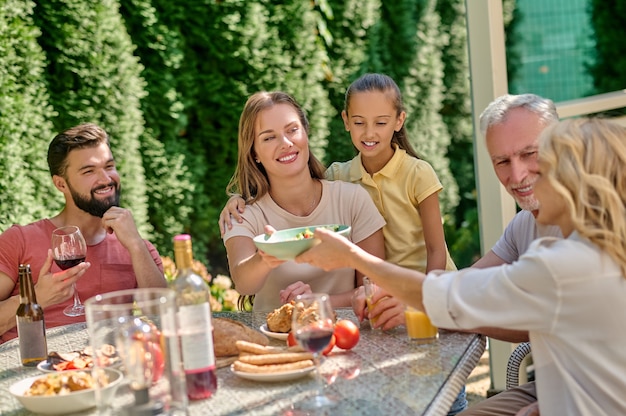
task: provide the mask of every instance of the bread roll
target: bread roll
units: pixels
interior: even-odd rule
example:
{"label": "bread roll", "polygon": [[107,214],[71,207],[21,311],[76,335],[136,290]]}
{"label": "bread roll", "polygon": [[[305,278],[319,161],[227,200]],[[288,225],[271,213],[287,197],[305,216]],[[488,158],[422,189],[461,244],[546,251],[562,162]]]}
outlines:
{"label": "bread roll", "polygon": [[214,349],[216,357],[224,357],[238,355],[239,351],[236,345],[236,340],[242,340],[258,344],[265,346],[269,344],[268,338],[263,334],[239,322],[225,318],[213,318],[214,334]]}
{"label": "bread roll", "polygon": [[269,313],[266,318],[268,330],[272,332],[285,333],[290,332],[291,328],[292,314],[294,307],[294,301],[292,301],[283,305],[279,308]]}

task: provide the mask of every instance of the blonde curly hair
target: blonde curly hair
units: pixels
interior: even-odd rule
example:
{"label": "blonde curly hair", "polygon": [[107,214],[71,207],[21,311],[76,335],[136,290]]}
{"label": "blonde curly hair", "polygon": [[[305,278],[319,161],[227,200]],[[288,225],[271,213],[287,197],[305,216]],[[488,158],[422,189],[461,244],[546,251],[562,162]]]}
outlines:
{"label": "blonde curly hair", "polygon": [[626,276],[626,128],[610,120],[598,118],[567,119],[552,125],[545,129],[540,136],[539,157],[546,170],[543,174],[559,194],[563,196],[572,216],[574,228],[580,235],[588,239],[603,250],[620,265],[622,274]]}

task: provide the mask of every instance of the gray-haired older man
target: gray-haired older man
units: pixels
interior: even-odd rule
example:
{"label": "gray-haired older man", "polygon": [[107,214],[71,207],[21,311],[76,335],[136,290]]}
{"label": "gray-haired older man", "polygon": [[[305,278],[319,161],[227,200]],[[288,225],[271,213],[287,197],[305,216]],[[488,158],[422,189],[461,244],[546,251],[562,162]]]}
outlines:
{"label": "gray-haired older man", "polygon": [[[553,101],[532,94],[512,95],[507,94],[499,97],[489,104],[480,117],[480,127],[498,179],[515,200],[522,210],[517,213],[493,248],[475,263],[473,267],[486,268],[516,261],[527,249],[532,241],[539,237],[548,236],[562,237],[560,229],[556,226],[538,225],[535,220],[538,204],[533,192],[533,186],[536,180],[538,143],[538,137],[546,126],[559,120]],[[509,415],[525,415],[538,414],[535,383],[531,382],[500,393],[471,407],[461,414],[466,416]],[[479,332],[496,339],[512,342],[528,341],[528,333],[494,328],[480,328]]]}

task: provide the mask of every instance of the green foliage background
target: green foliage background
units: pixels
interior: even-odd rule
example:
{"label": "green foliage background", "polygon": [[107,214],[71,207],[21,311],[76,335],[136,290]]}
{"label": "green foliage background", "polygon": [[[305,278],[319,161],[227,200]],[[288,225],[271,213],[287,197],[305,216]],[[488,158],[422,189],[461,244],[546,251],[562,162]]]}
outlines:
{"label": "green foliage background", "polygon": [[56,115],[50,103],[47,85],[43,77],[46,63],[45,55],[36,40],[41,37],[41,32],[32,20],[33,3],[16,0],[3,0],[0,7],[0,188],[0,231],[15,223],[26,223],[35,218],[39,218],[60,207],[63,200],[55,190],[50,179],[46,162],[47,142],[52,136],[53,128],[52,120]]}
{"label": "green foliage background", "polygon": [[280,89],[293,94],[306,110],[312,126],[311,145],[316,155],[326,163],[351,159],[355,151],[340,119],[344,92],[349,83],[365,72],[383,72],[392,76],[402,89],[408,114],[407,127],[413,146],[435,168],[444,186],[441,198],[448,244],[459,267],[470,264],[479,252],[473,168],[464,0],[283,0],[193,0],[185,3],[166,0],[0,0],[2,12],[0,19],[0,136],[0,231],[15,223],[25,223],[57,213],[61,206],[60,194],[53,189],[44,161],[48,144],[56,132],[82,122],[97,122],[112,136],[112,145],[123,179],[123,205],[131,209],[143,235],[153,241],[163,256],[172,254],[171,237],[183,232],[192,234],[196,258],[206,260],[212,274],[227,273],[225,253],[216,220],[226,199],[225,188],[236,164],[237,127],[240,111],[247,97],[258,90]]}
{"label": "green foliage background", "polygon": [[[618,0],[590,0],[589,8],[596,46],[594,55],[589,57],[589,71],[594,81],[594,89],[592,93],[597,94],[622,90],[626,84],[626,44],[623,40],[624,26],[626,19],[626,3]],[[626,113],[626,107],[608,113],[607,115],[622,116]]]}

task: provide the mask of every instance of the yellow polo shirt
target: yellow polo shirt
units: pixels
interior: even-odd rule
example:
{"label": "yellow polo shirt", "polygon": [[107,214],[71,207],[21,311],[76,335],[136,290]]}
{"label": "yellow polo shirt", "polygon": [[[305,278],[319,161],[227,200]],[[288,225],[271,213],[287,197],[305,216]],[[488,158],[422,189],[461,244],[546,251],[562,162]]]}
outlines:
{"label": "yellow polo shirt", "polygon": [[[417,208],[420,203],[429,196],[438,192],[443,188],[434,170],[428,162],[412,157],[396,146],[394,156],[381,170],[371,175],[363,167],[360,154],[349,162],[335,162],[326,170],[326,178],[330,180],[339,180],[360,184],[366,189],[387,224],[383,228],[386,259],[395,264],[425,273],[427,260],[427,252],[424,239],[422,221]],[[448,252],[446,270],[457,270]]]}

